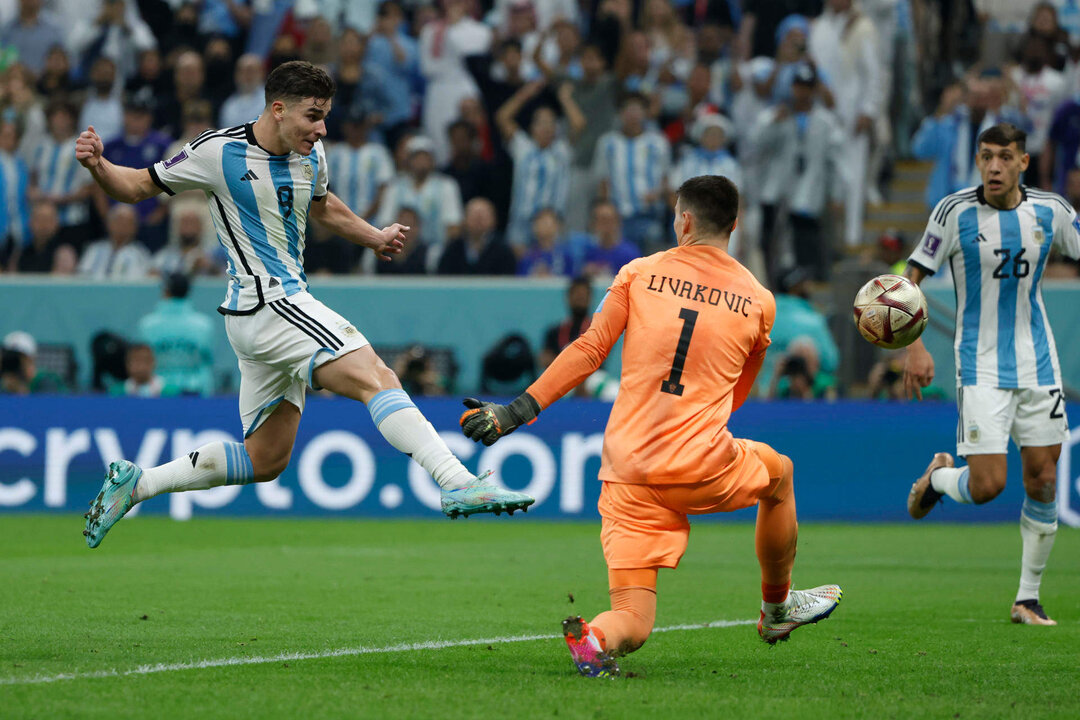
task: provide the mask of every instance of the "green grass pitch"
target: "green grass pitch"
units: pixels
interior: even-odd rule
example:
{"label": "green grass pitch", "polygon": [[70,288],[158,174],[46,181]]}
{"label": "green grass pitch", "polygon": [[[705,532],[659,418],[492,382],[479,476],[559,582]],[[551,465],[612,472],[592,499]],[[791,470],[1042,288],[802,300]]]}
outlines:
{"label": "green grass pitch", "polygon": [[[797,587],[836,582],[844,586],[845,598],[830,620],[796,631],[789,642],[770,648],[759,641],[752,623],[655,633],[641,651],[621,661],[628,678],[592,681],[575,675],[561,639],[497,640],[528,635],[554,636],[566,614],[593,615],[607,607],[606,580],[596,523],[549,523],[522,517],[460,521],[254,520],[202,519],[184,523],[144,516],[121,522],[97,551],[87,551],[75,516],[5,516],[0,528],[0,718],[551,717],[1080,718],[1080,532],[1061,529],[1044,584],[1043,603],[1061,624],[1055,628],[1013,626],[1007,616],[1018,578],[1019,536],[1017,525],[802,525],[795,577]],[[760,588],[750,524],[698,523],[680,570],[661,572],[657,627],[756,620]],[[491,643],[420,649],[422,643],[488,638]],[[193,667],[208,660],[247,663]],[[152,672],[124,674],[136,668],[161,665]]]}

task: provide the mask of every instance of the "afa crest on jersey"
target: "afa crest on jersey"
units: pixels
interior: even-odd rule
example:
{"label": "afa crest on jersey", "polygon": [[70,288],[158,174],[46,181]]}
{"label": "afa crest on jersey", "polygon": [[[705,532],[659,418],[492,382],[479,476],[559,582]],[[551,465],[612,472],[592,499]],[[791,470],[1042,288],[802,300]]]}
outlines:
{"label": "afa crest on jersey", "polygon": [[301,161],[301,170],[305,178],[310,182],[313,178],[313,169],[309,160],[306,159]]}

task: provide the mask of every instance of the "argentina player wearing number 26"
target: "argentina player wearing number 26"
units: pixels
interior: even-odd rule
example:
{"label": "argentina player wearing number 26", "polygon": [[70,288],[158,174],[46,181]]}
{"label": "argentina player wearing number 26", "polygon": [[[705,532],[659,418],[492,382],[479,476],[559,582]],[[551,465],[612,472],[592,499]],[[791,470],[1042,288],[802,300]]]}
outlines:
{"label": "argentina player wearing number 26", "polygon": [[[1020,450],[1025,497],[1021,511],[1022,562],[1019,589],[1009,615],[1014,623],[1054,625],[1039,601],[1040,582],[1057,532],[1056,465],[1068,430],[1058,357],[1041,296],[1041,278],[1051,247],[1074,259],[1080,257],[1080,223],[1073,208],[1057,194],[1026,188],[1018,182],[1030,159],[1025,150],[1026,134],[1014,126],[1002,123],[986,129],[978,138],[976,160],[983,184],[947,196],[935,207],[922,241],[909,260],[906,275],[917,284],[949,261],[957,296],[955,344],[958,407],[957,454],[967,459],[967,466],[956,467],[949,453],[936,453],[924,474],[914,484],[908,498],[908,511],[916,520],[925,516],[945,495],[960,503],[983,504],[993,499],[1005,489],[1010,435]],[[904,374],[905,388],[921,398],[921,388],[932,382],[935,364],[920,339],[909,347]]]}
{"label": "argentina player wearing number 26", "polygon": [[675,211],[676,247],[626,264],[619,270],[585,333],[561,352],[539,379],[507,406],[467,399],[461,422],[465,434],[488,445],[533,419],[599,367],[619,337],[624,334],[620,388],[605,431],[599,480],[603,481],[599,505],[602,522],[601,542],[608,569],[612,610],[587,623],[578,616],[563,621],[564,634],[577,670],[588,677],[617,674],[615,656],[634,651],[645,642],[654,625],[658,568],[676,568],[688,544],[688,515],[734,511],[757,504],[756,551],[761,566],[763,603],[757,631],[767,643],[785,639],[796,627],[828,617],[842,597],[840,588],[833,584],[805,591],[789,590],[797,537],[792,461],[764,443],[734,438],[727,426],[730,415],[743,404],[762,365],[776,313],[774,297],[726,251],[737,220],[738,190],[723,176],[697,176],[679,186]]}
{"label": "argentina player wearing number 26", "polygon": [[395,448],[407,454],[433,476],[442,489],[442,509],[449,516],[525,509],[534,499],[496,486],[485,477],[474,477],[453,454],[403,390],[395,374],[380,360],[364,337],[352,324],[308,294],[302,263],[306,225],[309,217],[334,233],[373,250],[384,261],[401,252],[408,227],[396,224],[378,230],[361,219],[328,189],[328,167],[322,141],[336,86],[327,73],[309,63],[297,61],[282,64],[267,77],[264,111],[255,122],[223,130],[210,130],[188,142],[177,155],[142,170],[117,166],[102,158],[102,142],[91,126],[76,139],[76,156],[111,198],[132,204],[152,196],[196,189],[205,192],[218,237],[228,255],[229,288],[219,310],[225,317],[227,336],[238,357],[241,374],[239,401],[244,443],[212,442],[162,466],[143,469],[126,460],[112,463],[101,491],[92,502],[84,533],[91,548],[97,547],[111,527],[136,503],[162,493],[274,480],[288,465],[309,386],[366,403],[376,427]]}

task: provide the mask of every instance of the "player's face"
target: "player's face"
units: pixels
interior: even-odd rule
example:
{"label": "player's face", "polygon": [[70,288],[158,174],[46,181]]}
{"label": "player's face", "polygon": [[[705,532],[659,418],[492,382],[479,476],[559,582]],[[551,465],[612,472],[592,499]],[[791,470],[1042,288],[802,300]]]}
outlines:
{"label": "player's face", "polygon": [[1021,173],[1028,168],[1029,156],[1019,150],[1015,142],[1005,146],[981,143],[978,151],[977,164],[980,171],[986,197],[992,201],[1006,199],[1018,186]]}
{"label": "player's face", "polygon": [[[282,139],[290,150],[304,156],[310,155],[316,142],[326,135],[325,119],[331,109],[332,101],[328,99],[305,98],[289,105],[281,104],[281,110],[279,131]],[[274,113],[278,112],[278,100],[274,104]]]}

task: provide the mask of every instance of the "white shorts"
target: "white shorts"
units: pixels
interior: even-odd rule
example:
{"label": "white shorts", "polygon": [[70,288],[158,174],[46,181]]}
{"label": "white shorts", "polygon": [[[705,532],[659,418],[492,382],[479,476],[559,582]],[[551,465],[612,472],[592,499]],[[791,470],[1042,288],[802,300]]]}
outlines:
{"label": "white shorts", "polygon": [[353,325],[307,293],[304,292],[269,302],[252,315],[227,315],[225,325],[229,340],[237,356],[241,376],[239,406],[245,438],[254,432],[283,399],[304,410],[306,386],[318,389],[311,378],[315,369],[326,362],[368,345],[368,341]]}
{"label": "white shorts", "polygon": [[1068,436],[1069,430],[1061,387],[1048,386],[1033,388],[1009,389],[975,386],[957,388],[959,419],[957,433],[957,455],[962,456],[984,454],[1003,454],[1007,452],[1010,436],[1019,447],[1042,447],[1063,443]]}

